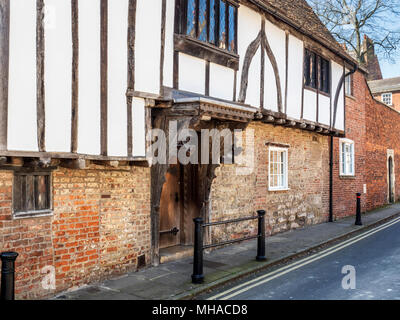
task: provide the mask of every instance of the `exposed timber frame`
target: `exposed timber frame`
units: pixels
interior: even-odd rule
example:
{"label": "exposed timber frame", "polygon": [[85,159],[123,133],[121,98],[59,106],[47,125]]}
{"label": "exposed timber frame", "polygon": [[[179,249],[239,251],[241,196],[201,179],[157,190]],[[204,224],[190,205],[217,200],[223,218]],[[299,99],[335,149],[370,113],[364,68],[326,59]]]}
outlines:
{"label": "exposed timber frame", "polygon": [[7,141],[8,119],[8,90],[9,68],[9,43],[10,21],[10,4],[9,0],[0,0],[0,150],[7,150]]}
{"label": "exposed timber frame", "polygon": [[78,135],[79,97],[79,33],[79,19],[78,4],[78,0],[71,0],[71,14],[72,22],[71,20],[72,32],[72,82],[71,115],[71,152],[76,154],[78,147]]}
{"label": "exposed timber frame", "polygon": [[45,52],[44,17],[44,0],[37,0],[36,5],[36,59],[37,101],[37,134],[38,148],[39,152],[45,152],[45,86],[44,82],[45,72],[44,68],[45,58],[44,56]]}
{"label": "exposed timber frame", "polygon": [[101,0],[100,7],[101,5],[100,30],[100,38],[101,48],[100,60],[101,80],[100,87],[101,91],[100,93],[101,97],[100,102],[101,100],[101,118],[100,122],[101,132],[100,136],[101,148],[101,155],[106,156],[108,152],[108,143],[107,139],[108,133],[108,123],[107,119],[108,105],[108,0]]}
{"label": "exposed timber frame", "polygon": [[[129,0],[128,19],[128,33],[127,37],[128,59],[127,86],[127,91],[135,91],[135,44],[136,18],[136,14],[137,0]],[[128,156],[132,156],[133,152],[133,128],[132,124],[133,120],[132,113],[132,103],[133,99],[132,96],[127,94],[126,96],[127,108],[127,150]]]}
{"label": "exposed timber frame", "polygon": [[282,91],[279,72],[277,62],[268,41],[267,37],[265,33],[265,21],[263,18],[262,24],[262,28],[254,41],[250,43],[246,51],[246,52],[243,64],[241,81],[241,85],[239,97],[239,102],[244,103],[246,99],[248,85],[249,69],[252,61],[259,47],[261,46],[262,50],[266,52],[270,62],[274,71],[276,85],[277,91],[277,100],[278,110],[281,114],[283,112],[282,99]]}

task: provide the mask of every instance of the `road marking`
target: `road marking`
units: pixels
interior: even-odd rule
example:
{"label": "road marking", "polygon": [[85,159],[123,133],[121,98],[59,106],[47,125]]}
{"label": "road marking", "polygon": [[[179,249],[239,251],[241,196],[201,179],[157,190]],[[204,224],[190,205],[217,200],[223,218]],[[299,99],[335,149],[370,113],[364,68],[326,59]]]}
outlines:
{"label": "road marking", "polygon": [[219,298],[222,300],[227,300],[251,289],[297,269],[301,267],[323,258],[347,247],[368,237],[393,225],[400,222],[400,218],[397,218],[373,229],[365,232],[341,243],[324,250],[309,257],[305,258],[286,266],[280,268],[276,270],[269,273],[248,281],[209,298],[206,300],[215,300]]}

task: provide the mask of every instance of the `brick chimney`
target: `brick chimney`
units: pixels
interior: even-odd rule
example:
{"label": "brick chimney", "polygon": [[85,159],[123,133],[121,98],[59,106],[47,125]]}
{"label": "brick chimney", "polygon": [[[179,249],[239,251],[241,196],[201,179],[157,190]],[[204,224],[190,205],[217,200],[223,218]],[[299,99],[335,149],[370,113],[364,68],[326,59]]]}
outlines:
{"label": "brick chimney", "polygon": [[367,68],[367,69],[369,73],[368,78],[367,76],[368,81],[375,80],[379,80],[383,79],[379,61],[377,56],[375,53],[375,49],[373,40],[372,40],[366,35],[364,35],[364,40],[362,45],[363,51],[367,53],[363,56],[363,62]]}

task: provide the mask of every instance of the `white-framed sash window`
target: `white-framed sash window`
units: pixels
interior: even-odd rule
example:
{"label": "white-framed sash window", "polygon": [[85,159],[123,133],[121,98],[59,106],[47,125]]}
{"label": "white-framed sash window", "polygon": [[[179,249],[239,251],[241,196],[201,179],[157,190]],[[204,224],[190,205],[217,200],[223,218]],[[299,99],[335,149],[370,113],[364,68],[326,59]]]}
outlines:
{"label": "white-framed sash window", "polygon": [[339,140],[340,158],[340,175],[343,176],[354,176],[355,174],[354,147],[354,141],[347,139],[341,139]]}
{"label": "white-framed sash window", "polygon": [[269,149],[269,190],[271,191],[288,190],[288,149],[286,148],[270,146]]}

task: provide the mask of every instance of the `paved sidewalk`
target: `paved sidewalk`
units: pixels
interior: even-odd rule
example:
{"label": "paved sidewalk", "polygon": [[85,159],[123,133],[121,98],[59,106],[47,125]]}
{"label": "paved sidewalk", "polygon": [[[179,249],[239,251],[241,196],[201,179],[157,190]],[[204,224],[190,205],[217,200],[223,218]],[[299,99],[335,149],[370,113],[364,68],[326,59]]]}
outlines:
{"label": "paved sidewalk", "polygon": [[395,204],[362,215],[363,226],[354,226],[355,217],[350,217],[331,223],[324,223],[295,230],[268,237],[266,243],[266,252],[268,260],[264,262],[255,262],[256,248],[256,239],[220,249],[204,255],[204,268],[205,282],[199,286],[191,284],[192,264],[192,258],[186,258],[178,261],[170,262],[128,274],[99,283],[95,283],[70,292],[61,293],[54,299],[79,300],[150,300],[189,299],[195,295],[243,276],[308,253],[321,247],[350,236],[355,233],[385,222],[400,215],[400,204]]}

